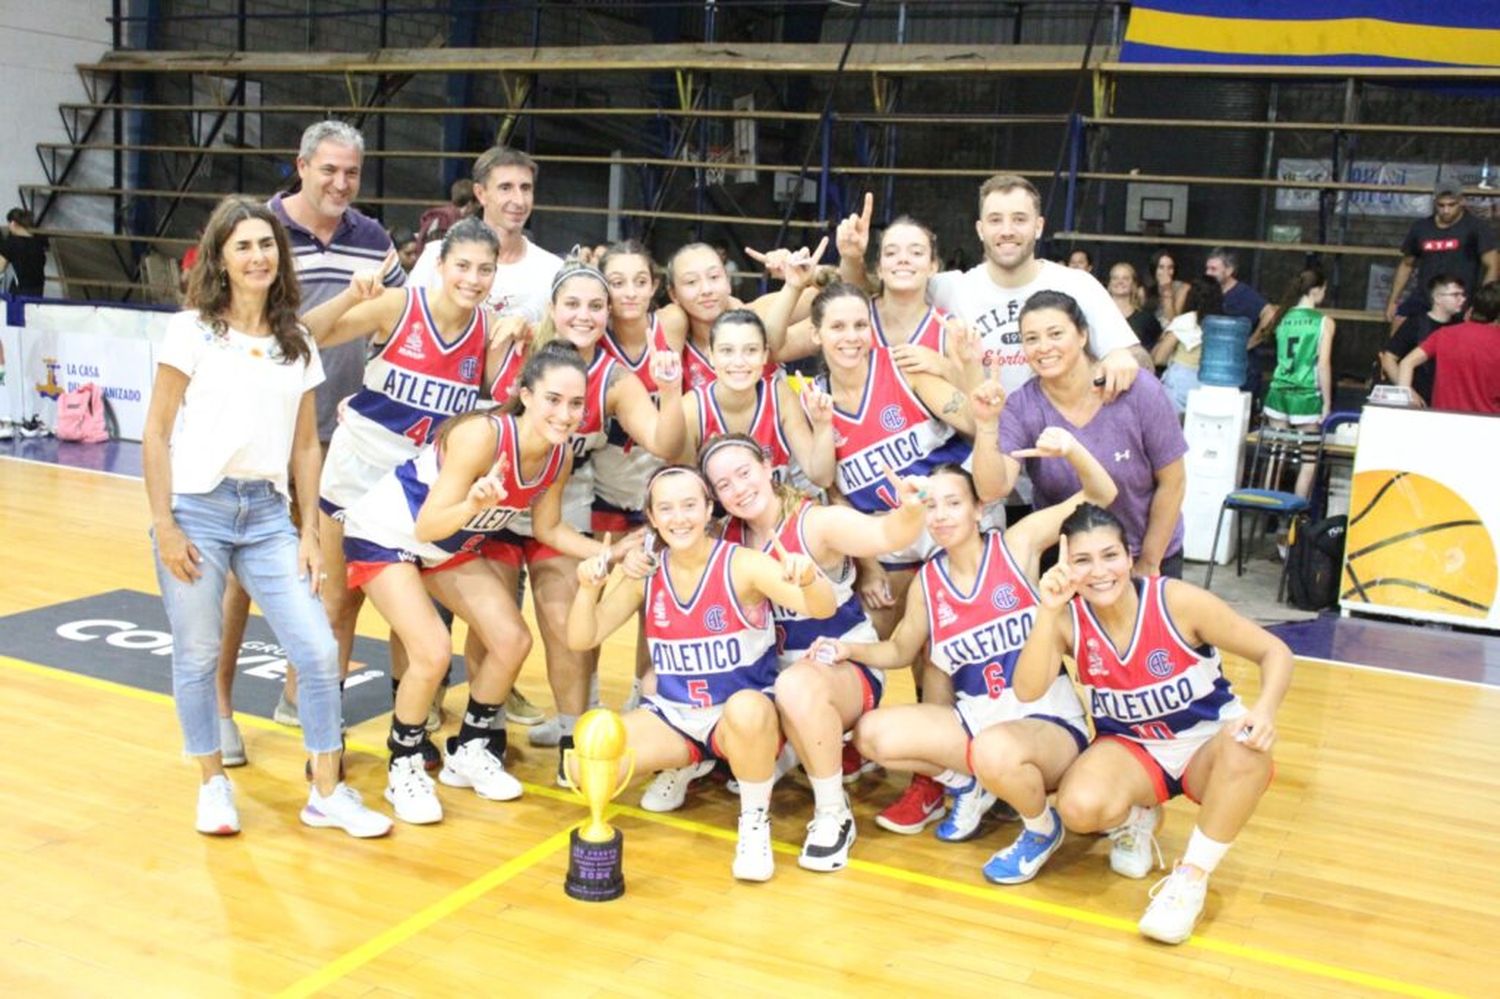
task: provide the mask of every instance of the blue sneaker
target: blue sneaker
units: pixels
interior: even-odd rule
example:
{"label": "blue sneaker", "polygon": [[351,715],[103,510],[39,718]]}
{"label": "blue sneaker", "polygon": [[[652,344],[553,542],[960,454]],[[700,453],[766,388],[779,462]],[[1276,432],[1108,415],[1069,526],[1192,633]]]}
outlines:
{"label": "blue sneaker", "polygon": [[965,788],[952,792],[953,805],[948,814],[936,828],[935,835],[939,840],[950,843],[967,841],[977,835],[983,817],[996,802],[996,798],[973,778]]}
{"label": "blue sneaker", "polygon": [[1062,843],[1064,838],[1064,828],[1056,809],[1048,806],[1055,827],[1051,836],[1043,836],[1023,828],[1019,837],[1008,847],[995,853],[983,867],[982,872],[987,881],[997,884],[1020,884],[1033,879],[1046,861]]}

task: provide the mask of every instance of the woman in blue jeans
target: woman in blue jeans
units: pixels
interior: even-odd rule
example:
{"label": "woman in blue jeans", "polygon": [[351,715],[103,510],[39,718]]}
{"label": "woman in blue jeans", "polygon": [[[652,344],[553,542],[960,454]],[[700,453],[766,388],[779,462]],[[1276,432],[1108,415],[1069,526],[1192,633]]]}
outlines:
{"label": "woman in blue jeans", "polygon": [[[221,599],[231,571],[259,605],[301,677],[299,711],[306,748],[312,756],[313,785],[300,819],[310,826],[338,827],[358,837],[384,836],[392,822],[364,806],[358,793],[339,780],[342,745],[338,649],[317,594],[322,580],[317,511],[320,452],[316,434],[313,390],[324,378],[317,350],[296,315],[300,294],[285,230],[265,207],[250,200],[231,196],[219,204],[205,228],[187,295],[189,309],[172,317],[162,346],[143,441],[146,488],[152,514],[157,573],[173,635],[173,691],[187,751],[202,770],[195,828],[208,835],[233,835],[241,828],[231,786],[224,773],[214,683],[222,626]],[[302,508],[300,537],[289,516],[288,464]]]}

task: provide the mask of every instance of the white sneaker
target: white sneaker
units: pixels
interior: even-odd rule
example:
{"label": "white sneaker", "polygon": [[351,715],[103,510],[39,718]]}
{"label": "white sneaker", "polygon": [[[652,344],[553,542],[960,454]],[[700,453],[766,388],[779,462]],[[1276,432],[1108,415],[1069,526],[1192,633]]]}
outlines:
{"label": "white sneaker", "polygon": [[1143,879],[1154,869],[1164,866],[1164,859],[1154,836],[1154,832],[1161,820],[1161,808],[1157,806],[1149,810],[1144,818],[1133,824],[1129,821],[1105,833],[1112,842],[1109,860],[1111,868],[1115,873],[1134,879]]}
{"label": "white sneaker", "polygon": [[218,718],[222,761],[223,767],[239,767],[247,764],[247,755],[242,736],[235,720],[231,718]]}
{"label": "white sneaker", "polygon": [[229,836],[240,832],[240,822],[234,802],[232,786],[226,776],[216,775],[200,786],[197,805],[196,830],[206,835]]}
{"label": "white sneaker", "polygon": [[310,790],[308,802],[299,815],[303,823],[313,827],[338,827],[357,838],[373,838],[386,835],[391,831],[392,822],[388,817],[365,806],[359,793],[341,781],[327,798],[320,795],[315,787]]}
{"label": "white sneaker", "polygon": [[287,727],[300,728],[301,724],[297,704],[288,699],[284,687],[273,710],[273,720],[277,723]]}
{"label": "white sneaker", "polygon": [[1180,944],[1189,938],[1202,912],[1209,880],[1207,876],[1197,876],[1180,863],[1172,873],[1158,882],[1151,891],[1151,901],[1137,926],[1143,935],[1167,944]]}
{"label": "white sneaker", "polygon": [[436,732],[441,728],[444,718],[444,701],[449,688],[446,681],[439,685],[429,709],[428,715],[424,728],[429,733]]}
{"label": "white sneaker", "polygon": [[383,796],[393,806],[397,819],[412,824],[429,824],[439,822],[443,817],[443,810],[435,791],[435,785],[424,769],[421,754],[399,757],[391,762],[388,774],[388,785]]}
{"label": "white sneaker", "polygon": [[12,427],[11,421],[7,420],[0,420],[0,440],[9,440],[13,438],[14,434]]}
{"label": "white sneaker", "polygon": [[831,872],[841,870],[847,865],[849,852],[857,836],[855,820],[846,798],[843,806],[837,809],[815,811],[813,818],[807,827],[807,832],[798,862],[803,869],[821,872]]}
{"label": "white sneaker", "polygon": [[714,759],[706,759],[684,768],[660,771],[643,792],[640,805],[643,809],[651,812],[662,813],[674,811],[683,806],[688,788],[692,781],[708,774],[714,767]]}
{"label": "white sneaker", "polygon": [[522,796],[522,787],[519,781],[505,770],[501,762],[488,748],[487,739],[475,738],[467,741],[448,754],[438,779],[447,786],[473,789],[482,798],[499,801],[513,800]]}
{"label": "white sneaker", "polygon": [[771,829],[768,811],[758,808],[740,813],[737,844],[732,868],[733,876],[738,880],[762,882],[770,880],[774,872],[774,859],[771,844]]}
{"label": "white sneaker", "polygon": [[533,725],[527,733],[528,742],[533,746],[540,747],[555,747],[559,745],[562,735],[561,724],[557,717],[553,716]]}

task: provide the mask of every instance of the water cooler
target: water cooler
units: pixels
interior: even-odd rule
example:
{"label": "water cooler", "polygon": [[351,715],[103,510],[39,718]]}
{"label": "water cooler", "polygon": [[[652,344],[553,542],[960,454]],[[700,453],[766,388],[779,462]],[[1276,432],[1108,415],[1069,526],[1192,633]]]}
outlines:
{"label": "water cooler", "polygon": [[[1189,392],[1184,419],[1184,432],[1188,446],[1185,462],[1186,492],[1183,504],[1185,559],[1208,562],[1221,505],[1225,497],[1239,485],[1244,451],[1244,438],[1250,421],[1251,399],[1249,393],[1225,386],[1202,386]],[[1225,513],[1218,549],[1212,556],[1220,564],[1227,564],[1234,556],[1236,512]]]}

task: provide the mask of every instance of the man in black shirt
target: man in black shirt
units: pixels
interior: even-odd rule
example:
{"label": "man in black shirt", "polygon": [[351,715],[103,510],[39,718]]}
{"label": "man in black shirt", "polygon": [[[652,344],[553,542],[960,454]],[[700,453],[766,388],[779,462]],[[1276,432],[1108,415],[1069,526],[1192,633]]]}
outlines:
{"label": "man in black shirt", "polygon": [[7,214],[8,231],[0,232],[0,270],[8,263],[14,270],[16,281],[14,293],[19,296],[42,297],[45,285],[45,263],[46,239],[33,235],[30,230],[34,223],[29,212],[16,207]]}
{"label": "man in black shirt", "polygon": [[[1436,184],[1433,196],[1434,215],[1413,223],[1401,247],[1403,258],[1396,271],[1386,309],[1386,319],[1394,324],[1401,317],[1420,316],[1431,307],[1426,294],[1427,285],[1439,274],[1450,274],[1462,281],[1465,288],[1475,288],[1500,278],[1500,254],[1494,232],[1488,224],[1465,212],[1462,186],[1457,180],[1443,179]],[[1415,290],[1402,302],[1401,296],[1415,269]]]}
{"label": "man in black shirt", "polygon": [[[1459,321],[1463,315],[1466,293],[1463,281],[1451,275],[1441,274],[1429,281],[1425,289],[1426,297],[1432,304],[1427,312],[1406,318],[1379,353],[1380,366],[1387,380],[1396,385],[1400,360],[1422,344],[1432,332],[1439,328]],[[1429,360],[1415,370],[1411,387],[1430,405],[1435,379],[1435,364]]]}

